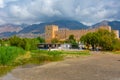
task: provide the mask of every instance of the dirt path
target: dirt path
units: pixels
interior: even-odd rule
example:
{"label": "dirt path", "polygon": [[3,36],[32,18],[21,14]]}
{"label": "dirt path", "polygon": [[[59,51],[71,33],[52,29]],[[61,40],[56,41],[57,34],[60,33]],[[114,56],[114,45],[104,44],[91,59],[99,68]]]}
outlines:
{"label": "dirt path", "polygon": [[18,68],[14,70],[9,74],[1,79],[0,80],[120,80],[120,55],[106,54],[93,54],[92,56],[86,57],[82,57],[75,59],[68,59],[64,61],[59,62],[55,62],[40,66],[38,66],[30,68]]}

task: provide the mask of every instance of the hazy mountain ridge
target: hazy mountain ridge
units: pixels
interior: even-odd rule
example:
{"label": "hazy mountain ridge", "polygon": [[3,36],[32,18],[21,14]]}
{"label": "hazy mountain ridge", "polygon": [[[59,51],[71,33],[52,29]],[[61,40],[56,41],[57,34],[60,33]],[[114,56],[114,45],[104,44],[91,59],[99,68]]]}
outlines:
{"label": "hazy mountain ridge", "polygon": [[120,21],[104,21],[100,22],[92,26],[92,28],[93,28],[100,26],[105,25],[112,26],[110,27],[114,30],[119,30],[119,35],[120,33]]}
{"label": "hazy mountain ridge", "polygon": [[[36,35],[44,33],[44,29],[46,25],[58,25],[60,29],[61,28],[67,28],[75,30],[76,29],[86,29],[90,28],[90,27],[79,22],[74,20],[58,20],[60,21],[49,22],[37,24],[27,25],[26,24],[18,25],[9,24],[9,26],[7,23],[7,26],[2,26],[4,25],[0,26],[0,32],[1,30],[0,37],[8,37],[14,35],[22,35],[20,34],[24,35],[34,35],[34,34]],[[119,30],[120,32],[120,21],[101,21],[103,22],[95,23],[97,24],[90,26],[93,28],[98,27],[104,25],[108,25],[112,27],[112,29],[117,30]],[[6,30],[2,30],[2,28],[4,29]],[[25,36],[27,37],[29,36]]]}
{"label": "hazy mountain ridge", "polygon": [[46,25],[57,25],[60,27],[58,28],[63,28],[76,29],[85,29],[89,27],[77,21],[71,20],[58,20],[60,21],[48,22],[48,23],[34,24],[29,26],[20,31],[19,33],[36,33],[34,34],[40,33],[44,33],[44,29]]}
{"label": "hazy mountain ridge", "polygon": [[120,21],[105,21],[107,20],[100,22],[93,25],[92,24],[92,28],[93,28],[106,25],[111,26],[112,29],[117,29],[115,30],[119,29],[120,31]]}
{"label": "hazy mountain ridge", "polygon": [[24,28],[28,26],[27,24],[16,25],[14,24],[3,24],[5,25],[0,25],[0,33],[9,32],[18,32],[22,30]]}

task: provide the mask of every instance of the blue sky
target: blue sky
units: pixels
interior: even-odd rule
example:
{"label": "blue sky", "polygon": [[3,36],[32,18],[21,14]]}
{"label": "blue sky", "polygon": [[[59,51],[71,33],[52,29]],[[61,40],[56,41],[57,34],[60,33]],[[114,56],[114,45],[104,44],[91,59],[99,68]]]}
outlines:
{"label": "blue sky", "polygon": [[0,0],[0,24],[10,23],[19,24],[24,23],[29,24],[45,22],[57,20],[68,19],[76,20],[85,24],[90,25],[99,22],[103,20],[120,20],[120,0]]}

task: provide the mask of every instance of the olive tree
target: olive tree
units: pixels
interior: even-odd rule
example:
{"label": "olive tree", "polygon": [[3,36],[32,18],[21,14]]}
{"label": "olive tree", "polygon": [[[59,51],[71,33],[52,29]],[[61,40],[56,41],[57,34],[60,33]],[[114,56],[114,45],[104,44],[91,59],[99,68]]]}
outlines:
{"label": "olive tree", "polygon": [[115,35],[113,32],[109,32],[108,30],[99,29],[101,30],[96,31],[98,32],[88,33],[80,38],[81,43],[82,42],[89,47],[90,46],[92,46],[92,49],[94,49],[98,46],[99,46],[103,49],[101,50],[113,50],[114,48],[114,46],[113,46],[115,42],[115,38],[116,40]]}

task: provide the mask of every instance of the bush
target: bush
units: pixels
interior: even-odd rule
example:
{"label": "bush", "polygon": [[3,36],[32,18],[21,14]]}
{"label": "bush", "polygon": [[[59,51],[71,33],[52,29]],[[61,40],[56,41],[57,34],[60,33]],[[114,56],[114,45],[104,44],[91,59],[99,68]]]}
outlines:
{"label": "bush", "polygon": [[15,47],[0,47],[0,65],[9,65],[20,55],[25,53],[25,51],[23,49]]}
{"label": "bush", "polygon": [[113,31],[111,32],[110,32],[107,30],[101,29],[96,32],[91,33],[87,33],[87,34],[81,37],[80,42],[81,40],[83,44],[84,42],[85,46],[86,44],[89,49],[89,46],[92,46],[93,51],[94,50],[98,47],[101,47],[101,50],[107,51],[111,51],[115,49],[119,49],[119,45],[116,45],[116,43],[119,44],[117,40],[116,42],[116,38],[115,35]]}
{"label": "bush", "polygon": [[113,51],[120,51],[120,40],[119,39],[115,39],[117,40],[114,40],[113,45]]}
{"label": "bush", "polygon": [[9,38],[9,44],[12,46],[23,48],[23,49],[28,51],[31,50],[36,50],[37,48],[37,44],[40,43],[44,42],[44,39],[40,38],[36,38],[30,39],[32,38],[21,38],[16,36],[12,36],[14,37]]}

